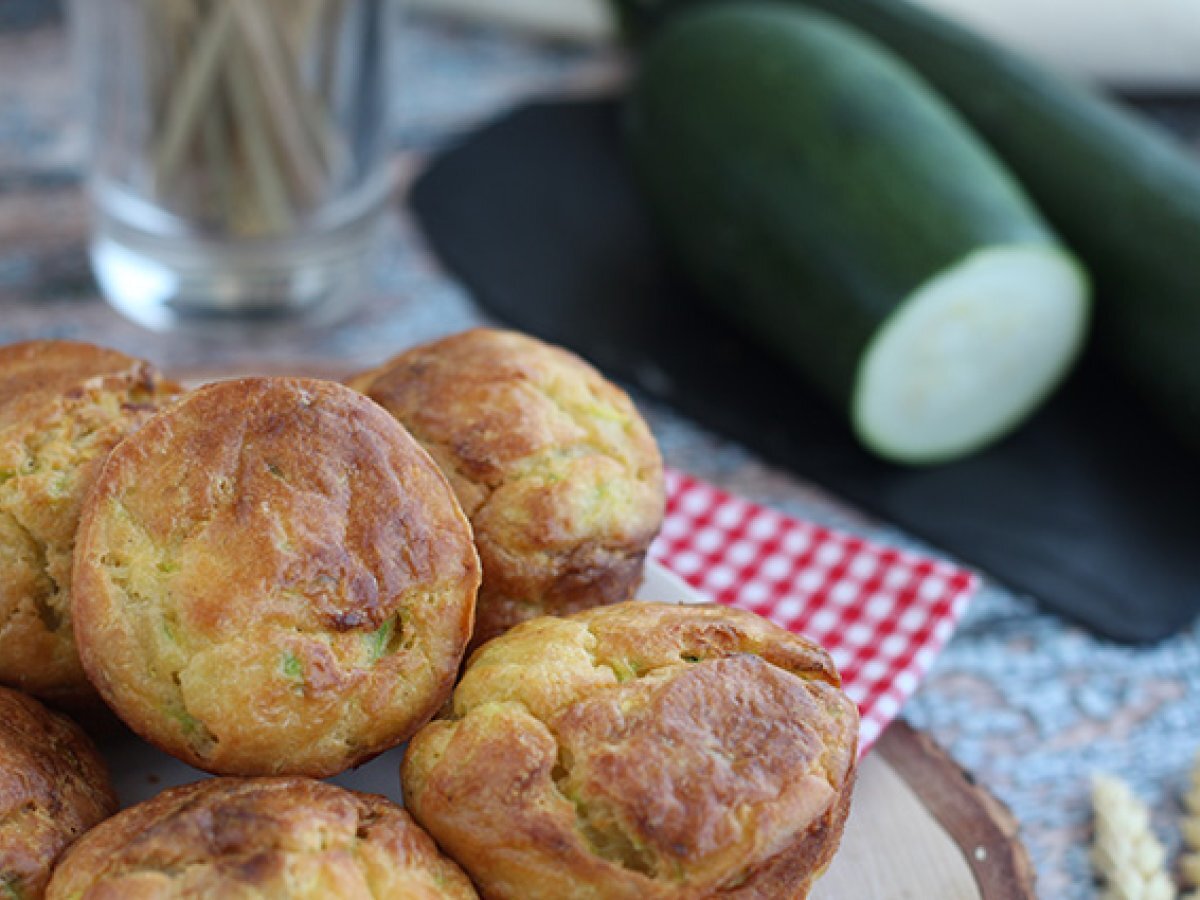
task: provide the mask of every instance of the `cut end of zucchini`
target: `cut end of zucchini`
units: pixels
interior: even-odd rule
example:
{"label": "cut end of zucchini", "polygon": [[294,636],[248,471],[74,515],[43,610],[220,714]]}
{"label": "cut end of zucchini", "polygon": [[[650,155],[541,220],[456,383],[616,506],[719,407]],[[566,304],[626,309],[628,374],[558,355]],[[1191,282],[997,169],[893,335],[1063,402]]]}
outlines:
{"label": "cut end of zucchini", "polygon": [[861,441],[885,458],[908,463],[932,463],[960,457],[1004,435],[1030,414],[1063,377],[1077,354],[1087,326],[1088,286],[1079,266],[1063,251],[1045,246],[989,248],[976,253],[927,282],[900,305],[876,335],[861,360],[854,400],[854,422]]}

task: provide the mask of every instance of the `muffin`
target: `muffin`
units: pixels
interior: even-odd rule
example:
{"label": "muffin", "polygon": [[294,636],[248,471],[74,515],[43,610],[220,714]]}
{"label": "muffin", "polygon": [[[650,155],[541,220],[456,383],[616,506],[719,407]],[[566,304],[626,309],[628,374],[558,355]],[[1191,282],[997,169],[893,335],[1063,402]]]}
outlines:
{"label": "muffin", "polygon": [[217,774],[330,776],[408,739],[446,700],[470,634],[480,570],[467,521],[437,466],[395,420],[360,395],[339,384],[304,379],[256,378],[209,385],[190,394],[123,442],[107,460],[84,507],[76,549],[74,612],[77,643],[85,670],[106,701],[141,737],[194,766]]}
{"label": "muffin", "polygon": [[824,650],[750,613],[731,609],[630,602],[561,618],[544,617],[523,624],[479,649],[469,662],[447,717],[431,723],[412,740],[402,765],[406,807],[466,871],[485,897],[536,900],[580,896],[601,900],[695,900],[713,897],[765,900],[804,898],[835,852],[847,814],[856,767],[858,716]]}
{"label": "muffin", "polygon": [[116,811],[117,803],[104,762],[81,729],[63,716],[50,712],[33,698],[0,687],[0,896],[8,900],[32,900],[42,897],[54,863],[64,848],[81,834]]}
{"label": "muffin", "polygon": [[517,333],[480,328],[412,349],[377,369],[350,381],[399,419],[442,467],[472,524],[483,568],[473,647],[527,619],[546,614],[566,614],[631,598],[640,582],[646,551],[661,524],[664,506],[662,462],[653,436],[628,397],[577,356]]}
{"label": "muffin", "polygon": [[177,394],[178,387],[162,381],[152,365],[114,351],[76,342],[38,341],[0,347],[0,573],[0,682],[60,705],[79,708],[98,703],[76,655],[70,610],[72,553],[81,504],[110,449]]}
{"label": "muffin", "polygon": [[469,881],[454,864],[440,855],[432,840],[401,809],[381,796],[361,794],[309,779],[270,778],[220,778],[171,789],[112,818],[76,843],[57,866],[46,897],[76,900],[191,897],[360,898],[367,900],[466,900],[477,896]]}

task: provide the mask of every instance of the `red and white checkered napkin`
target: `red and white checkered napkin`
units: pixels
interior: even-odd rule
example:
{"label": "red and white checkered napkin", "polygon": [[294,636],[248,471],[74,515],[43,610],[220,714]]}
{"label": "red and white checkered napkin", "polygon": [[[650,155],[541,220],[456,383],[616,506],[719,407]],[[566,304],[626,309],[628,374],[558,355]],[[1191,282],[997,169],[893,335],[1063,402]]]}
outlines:
{"label": "red and white checkered napkin", "polygon": [[791,518],[726,493],[686,475],[667,472],[667,519],[649,554],[711,600],[759,613],[822,644],[831,654],[843,678],[845,689],[862,713],[860,744],[864,753],[898,713],[953,632],[979,580],[973,573],[925,556],[875,544],[864,539]]}

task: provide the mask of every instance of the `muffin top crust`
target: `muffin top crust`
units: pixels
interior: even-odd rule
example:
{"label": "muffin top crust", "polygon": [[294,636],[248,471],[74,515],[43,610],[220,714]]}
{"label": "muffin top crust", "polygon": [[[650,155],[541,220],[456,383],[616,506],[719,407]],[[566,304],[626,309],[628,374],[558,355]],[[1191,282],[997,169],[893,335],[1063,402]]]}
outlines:
{"label": "muffin top crust", "polygon": [[661,524],[665,504],[662,461],[654,437],[628,396],[576,355],[516,332],[478,328],[411,349],[352,382],[395,416],[413,433],[445,472],[473,526],[483,566],[476,644],[523,620],[545,613],[562,614],[631,598],[640,580],[645,552]]}
{"label": "muffin top crust", "polygon": [[0,682],[60,705],[83,707],[99,702],[83,671],[75,649],[70,608],[73,547],[82,503],[106,457],[116,444],[178,395],[178,386],[162,380],[152,365],[112,350],[69,341],[34,341],[0,347],[0,572]]}
{"label": "muffin top crust", "polygon": [[53,864],[65,847],[87,830],[116,811],[117,803],[105,764],[82,730],[64,716],[51,712],[31,697],[0,687],[0,897],[27,900],[42,896]]}
{"label": "muffin top crust", "polygon": [[471,630],[479,568],[467,522],[446,482],[427,455],[387,413],[343,385],[303,379],[259,378],[213,384],[194,392],[121,445],[105,465],[83,514],[76,556],[76,627],[83,666],[106,700],[143,737],[199,768],[223,774],[331,775],[404,741],[447,697]]}
{"label": "muffin top crust", "polygon": [[567,896],[575,885],[587,885],[598,898],[694,898],[714,896],[792,897],[824,868],[836,847],[855,772],[858,716],[824,650],[752,614],[730,609],[633,602],[595,609],[567,618],[544,617],[525,623],[476,651],[456,691],[447,717],[429,724],[411,742],[404,764],[405,801],[414,815],[465,868],[488,896],[533,898]]}
{"label": "muffin top crust", "polygon": [[473,900],[478,895],[455,864],[440,855],[432,840],[399,807],[382,797],[352,792],[332,785],[301,778],[216,778],[172,789],[123,812],[86,835],[69,851],[55,872],[47,897],[77,900],[191,897],[262,897],[424,900]]}

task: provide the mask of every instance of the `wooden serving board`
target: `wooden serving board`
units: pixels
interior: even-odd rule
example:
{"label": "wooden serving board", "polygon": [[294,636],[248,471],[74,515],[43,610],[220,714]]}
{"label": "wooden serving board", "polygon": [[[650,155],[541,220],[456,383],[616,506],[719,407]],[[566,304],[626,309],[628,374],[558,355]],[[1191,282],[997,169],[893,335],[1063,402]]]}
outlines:
{"label": "wooden serving board", "polygon": [[1005,807],[958,766],[931,738],[899,720],[888,729],[862,765],[849,819],[840,851],[812,894],[814,900],[1028,900],[1035,898],[1033,869],[1017,835],[1017,824]]}
{"label": "wooden serving board", "polygon": [[[1032,867],[1017,835],[1017,825],[1008,810],[965,772],[929,737],[898,720],[885,733],[862,764],[844,839],[831,867],[812,892],[813,900],[1034,900]],[[166,787],[204,777],[202,773],[164,755],[120,729],[100,741],[113,769],[117,790],[125,805],[145,799]],[[383,793],[399,801],[399,749],[333,780],[350,788]],[[652,563],[640,595],[674,602],[704,602],[685,582]],[[302,365],[260,365],[258,373],[305,375],[338,379],[348,374],[334,366]],[[251,373],[227,370],[174,373],[185,383],[192,384]]]}

